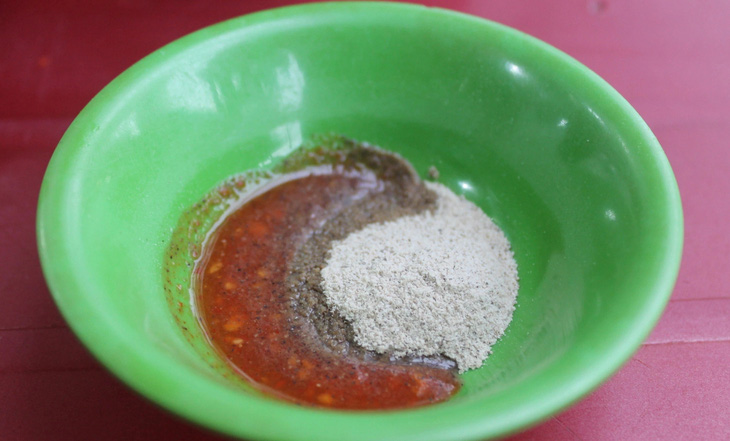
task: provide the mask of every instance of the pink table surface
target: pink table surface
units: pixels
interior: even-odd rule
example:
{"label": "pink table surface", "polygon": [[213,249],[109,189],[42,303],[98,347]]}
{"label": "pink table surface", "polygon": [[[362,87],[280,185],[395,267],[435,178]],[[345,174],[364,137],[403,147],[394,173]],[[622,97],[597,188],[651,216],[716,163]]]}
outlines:
{"label": "pink table surface", "polygon": [[[663,319],[639,351],[615,376],[577,405],[537,426],[514,436],[512,440],[609,440],[730,439],[730,240],[726,231],[730,207],[730,4],[727,0],[687,1],[645,0],[439,1],[425,4],[464,11],[512,26],[550,43],[581,61],[613,85],[643,116],[662,144],[674,169],[683,199],[686,226],[684,258],[676,287]],[[0,331],[0,440],[140,440],[145,439],[210,440],[224,439],[162,411],[121,384],[87,353],[60,316],[44,283],[37,255],[34,228],[37,197],[44,170],[55,146],[73,118],[101,88],[130,65],[158,47],[199,28],[238,15],[287,3],[283,1],[166,1],[120,0],[106,2],[61,0],[53,2],[8,0],[0,2]]]}

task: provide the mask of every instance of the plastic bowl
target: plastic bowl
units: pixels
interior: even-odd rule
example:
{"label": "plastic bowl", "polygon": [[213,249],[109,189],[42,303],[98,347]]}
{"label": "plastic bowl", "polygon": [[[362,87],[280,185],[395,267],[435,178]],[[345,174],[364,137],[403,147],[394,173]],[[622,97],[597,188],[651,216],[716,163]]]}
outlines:
{"label": "plastic bowl", "polygon": [[[41,191],[38,215],[38,242],[45,275],[58,306],[77,335],[104,365],[138,392],[166,408],[204,426],[236,436],[272,440],[468,440],[500,436],[539,422],[576,401],[609,377],[635,351],[660,316],[675,283],[682,247],[682,210],[676,182],[664,153],[644,121],[615,90],[578,62],[540,41],[495,23],[449,11],[399,4],[332,3],[284,8],[237,18],[196,32],[153,53],[112,81],[79,115],[63,137],[49,165]],[[441,171],[441,181],[480,205],[508,234],[518,261],[521,285],[514,321],[483,367],[463,375],[464,389],[449,402],[413,410],[378,412],[343,412],[301,407],[261,395],[212,366],[199,350],[204,341],[198,329],[184,335],[165,298],[162,264],[170,236],[182,213],[228,176],[248,169],[269,167],[315,134],[335,132],[401,152],[423,174],[432,163]]]}

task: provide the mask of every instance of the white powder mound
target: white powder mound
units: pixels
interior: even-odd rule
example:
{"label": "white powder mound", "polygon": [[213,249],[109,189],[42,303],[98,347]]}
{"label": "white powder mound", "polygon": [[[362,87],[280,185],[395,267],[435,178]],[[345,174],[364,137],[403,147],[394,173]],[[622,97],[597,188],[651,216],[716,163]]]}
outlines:
{"label": "white powder mound", "polygon": [[357,342],[364,347],[381,353],[391,351],[397,356],[442,354],[455,360],[460,372],[479,367],[491,352],[491,346],[501,337],[511,320],[518,290],[517,266],[508,241],[502,232],[477,206],[436,183],[426,183],[438,196],[436,212],[400,218],[391,222],[370,225],[333,244],[327,264],[322,271],[324,293],[329,304],[352,323]]}

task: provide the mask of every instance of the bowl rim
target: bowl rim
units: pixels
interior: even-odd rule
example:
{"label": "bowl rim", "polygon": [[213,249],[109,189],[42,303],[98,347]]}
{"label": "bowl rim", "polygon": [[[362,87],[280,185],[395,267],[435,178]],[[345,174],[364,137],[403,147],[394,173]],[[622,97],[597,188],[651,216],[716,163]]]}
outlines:
{"label": "bowl rim", "polygon": [[[332,2],[290,6],[267,10],[235,18],[207,27],[174,41],[142,59],[111,82],[82,110],[61,139],[44,176],[38,203],[37,222],[38,249],[44,274],[52,295],[68,324],[82,342],[103,365],[135,390],[160,405],[195,422],[231,435],[257,439],[342,439],[345,432],[350,439],[482,439],[509,434],[535,424],[564,409],[596,388],[627,361],[654,327],[671,295],[678,272],[683,247],[683,219],[679,190],[666,155],[648,126],[624,98],[601,78],[576,60],[548,44],[515,29],[481,18],[449,10],[408,4],[377,2]],[[63,191],[73,191],[70,177],[74,156],[84,145],[85,121],[98,120],[112,109],[119,92],[133,85],[156,67],[195,47],[259,25],[269,25],[280,20],[300,19],[326,13],[381,14],[431,14],[501,34],[544,53],[565,68],[583,76],[587,84],[599,90],[625,113],[645,139],[650,156],[658,168],[666,203],[666,214],[669,233],[664,244],[666,252],[648,299],[647,307],[636,319],[631,331],[588,371],[572,377],[568,383],[540,390],[536,400],[505,409],[490,419],[485,419],[478,406],[456,405],[448,407],[434,406],[399,412],[374,412],[354,413],[316,410],[256,397],[241,398],[240,394],[177,364],[173,359],[149,346],[141,346],[123,331],[112,315],[96,302],[79,272],[59,271],[57,261],[74,261],[74,244],[66,241],[63,234],[67,221],[56,202]],[[117,363],[108,343],[112,338],[116,352],[123,349],[128,356],[124,363]],[[177,394],[169,392],[183,386],[191,390],[211,390],[211,394]],[[105,319],[94,322],[75,320],[80,311]],[[322,432],[321,428],[336,424],[341,431]],[[234,404],[223,410],[220,403]]]}

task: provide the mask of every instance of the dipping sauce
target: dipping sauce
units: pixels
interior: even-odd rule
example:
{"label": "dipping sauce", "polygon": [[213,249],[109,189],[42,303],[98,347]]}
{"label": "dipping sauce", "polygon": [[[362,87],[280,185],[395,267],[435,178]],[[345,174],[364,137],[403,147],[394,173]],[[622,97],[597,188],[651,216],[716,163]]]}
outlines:
{"label": "dipping sauce", "polygon": [[413,407],[446,400],[460,388],[459,380],[451,366],[369,356],[361,351],[338,350],[327,344],[315,325],[304,320],[302,312],[296,305],[295,290],[291,285],[291,263],[298,250],[329,221],[353,205],[383,191],[383,174],[371,168],[322,167],[279,176],[224,219],[206,245],[205,256],[195,268],[198,307],[205,330],[212,343],[235,368],[254,385],[265,392],[296,403],[343,409],[383,409]]}

